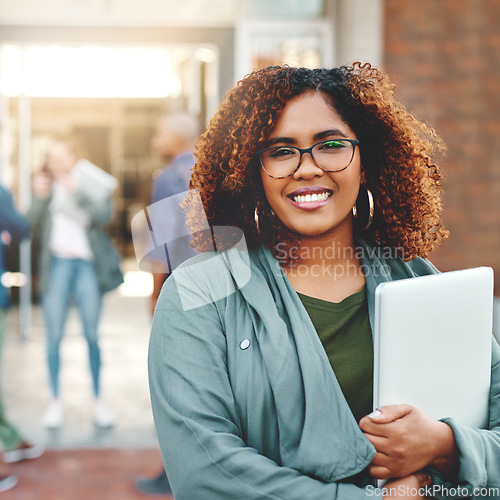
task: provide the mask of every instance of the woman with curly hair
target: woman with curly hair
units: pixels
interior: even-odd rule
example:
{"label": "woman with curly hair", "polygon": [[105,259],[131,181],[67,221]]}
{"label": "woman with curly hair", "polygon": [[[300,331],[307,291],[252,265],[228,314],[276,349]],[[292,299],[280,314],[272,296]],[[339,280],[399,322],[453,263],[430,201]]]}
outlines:
{"label": "woman with curly hair", "polygon": [[359,499],[376,494],[374,479],[387,479],[385,498],[422,498],[422,485],[481,487],[500,483],[500,353],[496,343],[493,348],[490,430],[470,429],[451,420],[435,421],[410,405],[393,405],[372,413],[373,356],[372,333],[375,288],[381,282],[439,272],[425,257],[448,235],[441,223],[441,174],[432,157],[445,147],[431,128],[419,122],[395,100],[389,77],[366,64],[330,69],[271,67],[251,73],[229,92],[196,147],[196,161],[186,202],[195,246],[204,253],[182,264],[165,283],[155,313],[150,346],[150,382],[153,410],[164,462],[176,500],[218,499]]}

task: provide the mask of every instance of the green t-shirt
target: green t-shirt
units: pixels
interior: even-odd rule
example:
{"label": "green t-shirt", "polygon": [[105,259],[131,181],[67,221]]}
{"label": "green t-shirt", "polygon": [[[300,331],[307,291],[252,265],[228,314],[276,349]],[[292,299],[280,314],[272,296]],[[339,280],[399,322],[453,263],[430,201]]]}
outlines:
{"label": "green t-shirt", "polygon": [[365,284],[362,290],[346,298],[341,303],[334,303],[311,297],[299,293],[298,295],[308,313],[322,343],[343,393],[352,412],[357,421],[372,411],[373,391],[373,348],[371,328],[369,322],[368,309]]}

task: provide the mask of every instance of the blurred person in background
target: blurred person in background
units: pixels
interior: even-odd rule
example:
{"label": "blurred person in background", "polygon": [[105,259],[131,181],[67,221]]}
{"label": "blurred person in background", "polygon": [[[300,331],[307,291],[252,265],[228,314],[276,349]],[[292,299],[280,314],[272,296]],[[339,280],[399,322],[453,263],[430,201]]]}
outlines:
{"label": "blurred person in background", "polygon": [[[2,283],[5,270],[3,260],[3,246],[13,243],[17,243],[29,235],[29,222],[16,210],[11,193],[7,189],[0,185],[0,368],[3,343],[7,327],[7,317],[10,304],[10,297],[9,292]],[[15,427],[7,420],[0,391],[0,440],[4,448],[3,457],[5,463],[12,463],[27,459],[32,459],[40,457],[44,450],[41,446],[35,445],[23,439]],[[9,489],[17,483],[16,477],[0,473],[0,492]],[[0,381],[3,379],[0,372]]]}
{"label": "blurred person in background", "polygon": [[[154,210],[154,204],[177,194],[187,191],[192,168],[195,162],[193,151],[195,144],[199,138],[200,128],[198,118],[186,112],[177,112],[164,115],[158,120],[151,144],[156,153],[167,165],[153,181],[150,210]],[[151,299],[151,313],[153,314],[163,283],[172,270],[168,262],[164,260],[156,260],[153,255],[150,260],[154,284]],[[170,494],[171,490],[164,467],[161,472],[153,478],[139,478],[136,482],[137,488],[143,492],[153,494]],[[186,244],[186,240],[176,239],[174,235],[172,241],[168,242],[161,250],[167,252],[182,254],[182,258],[186,259],[194,255],[194,250]],[[166,224],[173,228],[172,234],[186,223],[181,213],[168,212],[160,215],[166,218]],[[159,205],[158,210],[163,209]]]}
{"label": "blurred person in background", "polygon": [[118,255],[102,228],[109,223],[112,217],[111,190],[100,190],[100,183],[95,180],[84,184],[85,175],[77,177],[77,168],[92,172],[98,168],[83,158],[82,146],[76,137],[67,135],[55,137],[49,146],[46,165],[33,179],[33,202],[28,214],[33,233],[40,240],[39,269],[39,280],[43,313],[47,334],[47,354],[52,400],[42,418],[43,425],[51,430],[63,426],[64,409],[60,393],[59,371],[60,367],[60,345],[64,335],[65,325],[70,303],[74,299],[80,315],[84,335],[87,342],[94,397],[93,420],[96,426],[105,428],[114,426],[114,418],[107,406],[102,400],[100,382],[101,355],[98,337],[98,327],[102,304],[103,293],[113,289],[123,282]]}
{"label": "blurred person in background", "polygon": [[[151,205],[181,193],[187,191],[192,168],[195,162],[193,151],[195,145],[199,137],[200,130],[198,118],[186,112],[177,112],[165,115],[158,120],[151,144],[159,157],[166,162],[166,166],[153,182],[151,201]],[[151,311],[153,314],[162,285],[170,271],[167,262],[151,259],[154,282],[154,288],[151,298]],[[169,213],[165,215],[170,226],[185,225],[183,214]],[[195,253],[189,246],[183,245],[181,251],[187,255],[182,256],[186,259]],[[170,242],[170,252],[175,251],[176,240]]]}

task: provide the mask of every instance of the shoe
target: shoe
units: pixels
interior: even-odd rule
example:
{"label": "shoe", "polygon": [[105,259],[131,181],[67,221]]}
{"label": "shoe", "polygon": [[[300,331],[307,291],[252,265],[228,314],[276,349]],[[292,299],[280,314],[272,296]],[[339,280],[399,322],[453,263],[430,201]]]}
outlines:
{"label": "shoe", "polygon": [[35,445],[22,441],[18,448],[12,450],[4,451],[3,454],[4,462],[8,463],[12,463],[19,462],[23,460],[34,459],[39,458],[45,451],[43,447],[39,445]]}
{"label": "shoe", "polygon": [[137,479],[135,483],[136,487],[140,492],[149,494],[158,495],[173,494],[166,474],[164,471],[157,476],[153,478],[143,478]]}
{"label": "shoe", "polygon": [[8,476],[0,476],[0,492],[3,492],[8,490],[14,487],[17,483],[18,482],[17,477],[10,475]]}
{"label": "shoe", "polygon": [[115,425],[115,421],[113,416],[111,412],[107,406],[101,401],[96,401],[94,407],[94,414],[93,421],[95,426],[102,428],[110,428]]}
{"label": "shoe", "polygon": [[64,414],[63,407],[62,403],[58,400],[53,400],[49,405],[42,418],[42,423],[45,428],[50,429],[58,429],[62,427],[64,418]]}

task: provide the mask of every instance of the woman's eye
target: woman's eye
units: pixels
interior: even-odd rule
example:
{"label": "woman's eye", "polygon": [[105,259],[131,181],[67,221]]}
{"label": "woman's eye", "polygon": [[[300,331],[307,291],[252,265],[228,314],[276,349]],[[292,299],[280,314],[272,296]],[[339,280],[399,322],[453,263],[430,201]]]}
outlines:
{"label": "woman's eye", "polygon": [[346,147],[346,145],[345,141],[337,140],[331,140],[333,141],[328,141],[321,144],[319,149],[338,149]]}
{"label": "woman's eye", "polygon": [[288,157],[296,154],[296,151],[291,148],[281,147],[271,151],[270,157],[275,158],[277,158]]}

